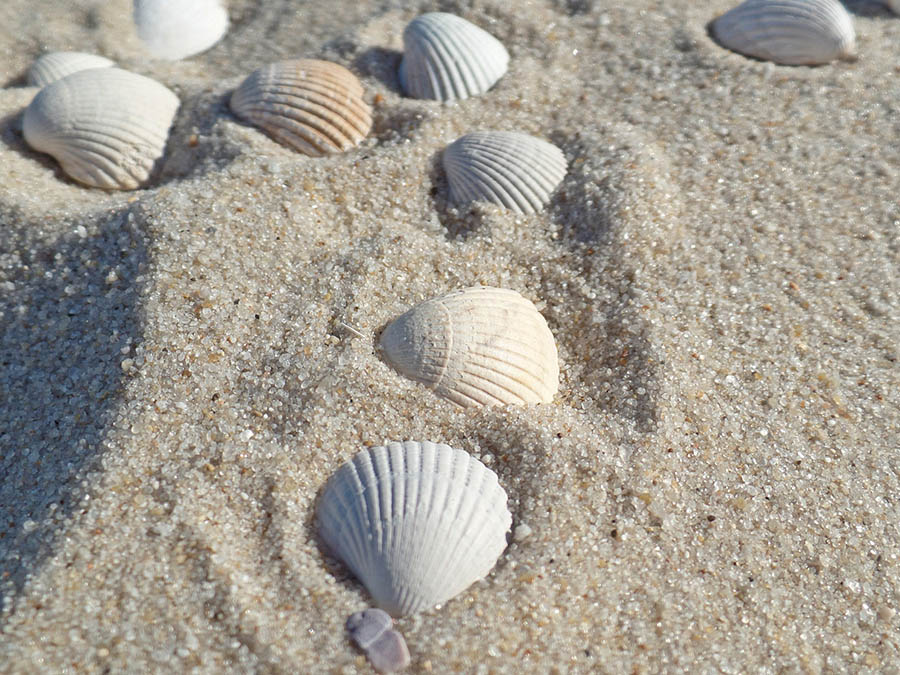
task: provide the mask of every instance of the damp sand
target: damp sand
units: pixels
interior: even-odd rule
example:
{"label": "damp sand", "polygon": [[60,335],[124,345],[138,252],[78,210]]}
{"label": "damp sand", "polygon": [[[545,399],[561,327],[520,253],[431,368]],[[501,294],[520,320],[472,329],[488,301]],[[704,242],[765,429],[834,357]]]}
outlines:
{"label": "damp sand", "polygon": [[[230,2],[232,27],[223,44],[185,62],[149,62],[132,33],[127,1],[50,3],[6,0],[0,14],[0,435],[0,671],[13,672],[371,672],[344,629],[347,616],[368,606],[368,595],[319,545],[311,526],[316,496],[329,475],[362,447],[394,439],[428,439],[463,448],[494,468],[509,495],[517,536],[488,578],[439,608],[396,622],[411,651],[412,672],[899,672],[900,276],[900,20],[873,3],[853,5],[860,59],[817,68],[773,66],[725,51],[708,38],[706,24],[732,1],[600,2],[358,3]],[[421,300],[475,283],[513,288],[537,304],[556,337],[561,365],[560,391],[552,405],[460,410],[393,372],[375,353],[374,340],[385,323]],[[27,150],[17,126],[32,95],[22,76],[35,57],[52,48],[97,52],[173,88],[183,100],[161,176],[149,189],[119,194],[86,189],[67,180],[50,159]],[[321,57],[344,64],[360,76],[376,114],[373,132],[358,150],[321,160],[296,155],[229,115],[226,96],[252,68],[287,57]],[[475,129],[517,130],[549,139],[563,149],[571,169],[546,211],[525,218],[488,205],[452,210],[437,157],[448,142]],[[488,95],[453,105],[403,98],[395,80],[403,27],[417,12],[448,8],[494,33],[512,53],[510,71]]]}

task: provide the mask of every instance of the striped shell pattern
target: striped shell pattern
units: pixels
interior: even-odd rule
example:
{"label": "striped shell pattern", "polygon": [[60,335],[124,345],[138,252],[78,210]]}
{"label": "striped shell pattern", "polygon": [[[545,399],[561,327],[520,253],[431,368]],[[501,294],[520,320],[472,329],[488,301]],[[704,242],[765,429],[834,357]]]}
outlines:
{"label": "striped shell pattern", "polygon": [[262,67],[247,77],[231,96],[230,108],[236,116],[260,128],[281,144],[308,155],[319,156],[348,150],[359,144],[367,135],[372,125],[371,110],[363,98],[363,87],[355,75],[341,65],[321,60],[304,59],[279,62]]}

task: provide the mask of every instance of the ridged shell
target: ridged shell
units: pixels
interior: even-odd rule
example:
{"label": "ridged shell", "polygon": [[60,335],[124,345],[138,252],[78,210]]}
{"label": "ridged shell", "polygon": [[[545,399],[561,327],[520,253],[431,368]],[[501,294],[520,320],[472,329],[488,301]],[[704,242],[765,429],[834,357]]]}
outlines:
{"label": "ridged shell", "polygon": [[712,31],[714,38],[725,47],[741,54],[786,65],[811,65],[827,63],[840,58],[852,58],[855,52],[855,33],[850,16],[838,0],[746,0],[714,21]]}
{"label": "ridged shell", "polygon": [[513,290],[478,286],[457,291],[419,304],[390,323],[381,334],[380,343],[386,361],[402,375],[423,383],[439,395],[464,407],[492,405],[550,402],[558,388],[559,367],[555,341],[543,317],[531,302]]}
{"label": "ridged shell", "polygon": [[280,143],[311,156],[316,156],[345,151],[359,144],[372,128],[371,109],[363,99],[364,90],[360,82],[349,70],[337,64],[320,60],[304,59],[280,62],[264,66],[248,76],[231,96],[230,107],[236,116],[262,129]]}
{"label": "ridged shell", "polygon": [[318,532],[331,552],[339,558],[365,586],[379,607],[396,616],[422,611],[447,601],[487,575],[506,546],[506,535],[511,523],[506,494],[494,473],[466,452],[439,443],[407,441],[375,447],[358,454],[331,477],[323,491],[317,508]]}
{"label": "ridged shell", "polygon": [[138,36],[151,54],[158,58],[168,60],[179,60],[207,50],[223,37],[228,27],[228,14],[219,0],[134,0],[133,17]]}
{"label": "ridged shell", "polygon": [[97,55],[78,52],[52,52],[42,56],[34,62],[28,72],[27,81],[30,86],[43,87],[68,75],[87,69],[111,67],[115,65],[113,61]]}
{"label": "ridged shell", "polygon": [[400,84],[409,96],[420,99],[433,99],[441,101],[461,100],[487,92],[507,71],[509,56],[504,46],[489,33],[460,17],[447,13],[434,12],[421,15],[408,24],[403,34],[404,52],[399,71]]}
{"label": "ridged shell", "polygon": [[169,129],[179,105],[177,96],[161,84],[143,76],[113,67],[78,71],[41,89],[24,113],[23,126],[25,140],[32,149],[54,156],[68,176],[89,186],[111,189],[133,189],[142,185],[150,176],[156,162],[164,153]]}
{"label": "ridged shell", "polygon": [[458,205],[480,200],[491,202],[519,213],[533,213],[543,207],[566,174],[567,163],[561,150],[548,142],[522,133],[493,131],[470,133],[456,140],[445,149],[442,160],[449,184],[450,201]]}

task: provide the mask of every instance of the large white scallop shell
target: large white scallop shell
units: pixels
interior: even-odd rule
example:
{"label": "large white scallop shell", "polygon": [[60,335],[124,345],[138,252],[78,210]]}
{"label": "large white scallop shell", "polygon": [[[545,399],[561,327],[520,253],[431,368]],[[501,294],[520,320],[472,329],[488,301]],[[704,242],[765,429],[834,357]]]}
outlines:
{"label": "large white scallop shell", "polygon": [[358,454],[331,477],[323,491],[317,509],[318,530],[326,545],[362,582],[378,606],[396,616],[422,611],[447,601],[487,575],[506,546],[506,534],[511,524],[506,495],[495,473],[467,453],[440,443],[407,441],[375,447]]}
{"label": "large white scallop shell", "polygon": [[179,104],[177,96],[163,85],[146,77],[113,67],[79,71],[44,87],[33,100],[24,113],[23,124],[24,137],[30,147],[55,157],[68,176],[89,186],[111,189],[133,189],[142,185],[150,176],[156,162],[164,153],[169,130]]}
{"label": "large white scallop shell", "polygon": [[79,52],[51,52],[40,57],[33,63],[28,72],[27,81],[30,86],[43,87],[68,75],[87,69],[111,67],[115,65],[113,61],[97,55]]}
{"label": "large white scallop shell", "polygon": [[558,388],[559,367],[555,341],[543,317],[531,302],[513,290],[479,286],[456,291],[419,304],[390,323],[381,334],[380,343],[386,361],[402,375],[423,383],[440,395],[464,407],[492,405],[550,402]]}
{"label": "large white scallop shell", "polygon": [[134,0],[133,18],[138,35],[150,53],[158,58],[168,60],[179,60],[207,50],[223,37],[228,27],[228,13],[219,0]]}
{"label": "large white scallop shell", "polygon": [[827,63],[840,58],[852,58],[855,53],[855,33],[851,18],[838,0],[746,0],[741,4],[727,12],[713,22],[712,33],[716,40],[728,49],[750,56],[787,65],[811,65]]}
{"label": "large white scallop shell", "polygon": [[448,180],[450,201],[458,205],[480,200],[488,201],[520,213],[531,213],[542,209],[566,174],[567,164],[562,151],[553,144],[526,134],[513,132],[488,131],[470,133],[456,140],[444,150],[442,161]]}
{"label": "large white scallop shell", "polygon": [[449,13],[434,12],[421,15],[408,24],[403,34],[404,52],[399,71],[400,82],[404,91],[413,98],[447,101],[464,99],[487,92],[507,71],[509,56],[507,50],[494,36],[464,19]]}
{"label": "large white scallop shell", "polygon": [[230,107],[236,116],[261,128],[280,143],[311,156],[316,156],[345,151],[359,144],[369,132],[372,122],[370,106],[363,99],[364,88],[354,74],[339,64],[320,60],[302,59],[275,63],[262,67],[247,77],[231,96]]}

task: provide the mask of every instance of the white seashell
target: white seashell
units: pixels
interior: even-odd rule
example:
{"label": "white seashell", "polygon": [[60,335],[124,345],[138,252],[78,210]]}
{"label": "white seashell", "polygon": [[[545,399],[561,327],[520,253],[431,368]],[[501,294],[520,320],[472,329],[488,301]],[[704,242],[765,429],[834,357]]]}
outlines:
{"label": "white seashell", "polygon": [[450,201],[458,205],[481,200],[504,206],[518,213],[529,213],[541,210],[566,174],[567,164],[562,151],[550,143],[521,132],[472,132],[456,140],[445,149],[442,160],[449,184]]}
{"label": "white seashell", "polygon": [[399,77],[402,88],[410,97],[444,101],[459,100],[485,93],[506,73],[509,60],[508,51],[495,37],[477,26],[453,14],[435,12],[421,15],[408,24],[403,35],[404,53],[399,70]]}
{"label": "white seashell", "polygon": [[364,89],[354,74],[338,64],[320,60],[305,59],[280,62],[264,66],[247,77],[231,96],[230,107],[236,116],[261,128],[277,141],[307,155],[316,156],[345,151],[357,145],[367,136],[372,124],[371,109],[363,98]]}
{"label": "white seashell", "polygon": [[180,60],[207,50],[223,37],[228,27],[228,15],[220,0],[134,0],[133,18],[138,35],[150,53],[157,58],[168,60]]}
{"label": "white seashell", "polygon": [[506,535],[511,523],[506,494],[498,481],[496,474],[466,452],[430,442],[405,441],[377,447],[359,453],[332,476],[324,489],[317,510],[318,530],[327,547],[360,579],[378,606],[396,616],[421,611],[447,601],[487,575],[506,546]]}
{"label": "white seashell", "polygon": [[393,622],[390,616],[381,609],[370,608],[360,612],[355,613],[348,618],[346,626],[351,638],[364,652],[375,670],[380,673],[394,673],[408,666],[410,662],[410,655],[404,638],[400,633],[392,629]]}
{"label": "white seashell", "polygon": [[848,59],[855,55],[855,33],[850,16],[838,0],[747,0],[715,20],[712,25],[712,33],[715,39],[728,49],[753,57],[787,65],[807,65],[824,64],[839,58]]}
{"label": "white seashell", "polygon": [[382,333],[380,343],[386,361],[402,375],[425,384],[439,395],[465,407],[484,405],[550,402],[558,388],[559,368],[555,341],[543,317],[532,303],[513,290],[478,286],[457,291],[419,304],[389,324]]}
{"label": "white seashell", "polygon": [[89,186],[111,189],[135,189],[148,180],[156,162],[164,153],[168,132],[179,104],[177,96],[163,85],[148,78],[118,68],[110,67],[78,71],[41,89],[24,113],[23,124],[24,137],[30,147],[55,157],[68,176]]}
{"label": "white seashell", "polygon": [[97,55],[78,52],[52,52],[42,56],[34,62],[28,72],[27,81],[30,86],[42,87],[73,73],[93,68],[102,68],[116,66],[113,61]]}

